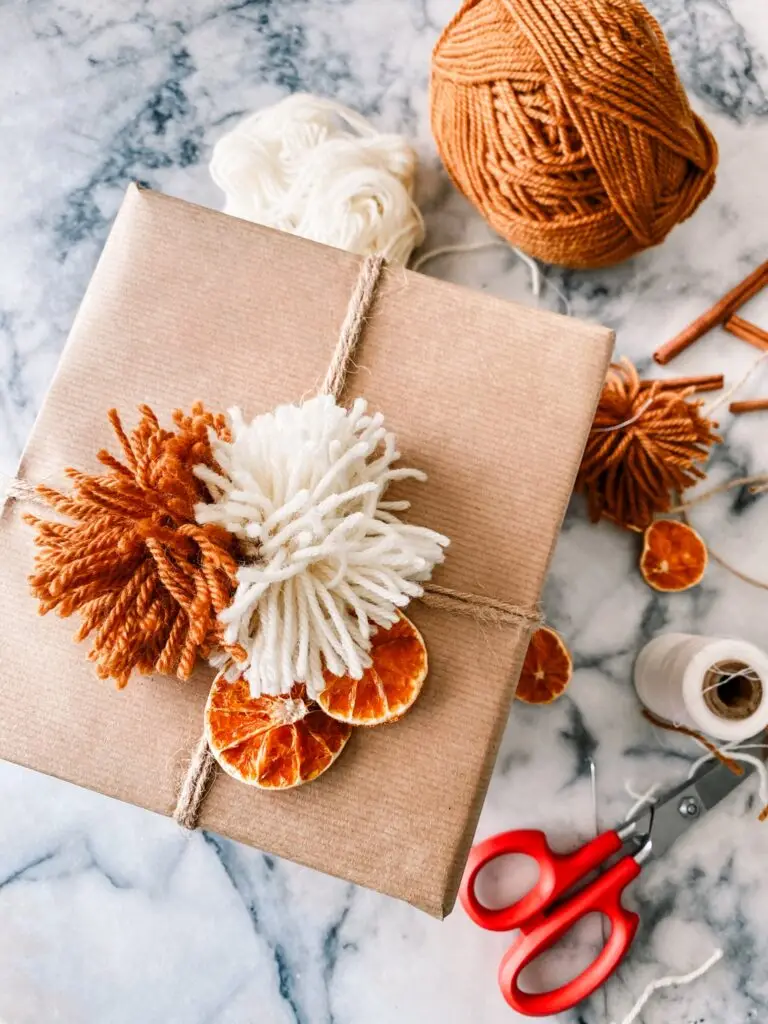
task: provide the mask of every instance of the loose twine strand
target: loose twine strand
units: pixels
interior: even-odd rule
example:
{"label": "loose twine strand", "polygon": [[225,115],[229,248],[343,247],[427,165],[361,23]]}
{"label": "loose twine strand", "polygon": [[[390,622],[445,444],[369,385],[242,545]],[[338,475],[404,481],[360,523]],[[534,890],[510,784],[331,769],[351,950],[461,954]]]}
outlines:
{"label": "loose twine strand", "polygon": [[721,395],[716,398],[703,409],[702,415],[710,417],[715,410],[729,401],[732,396],[749,381],[766,359],[768,359],[768,350],[758,357],[750,366],[741,378],[732,385]]}
{"label": "loose twine strand", "polygon": [[[738,487],[748,486],[753,494],[764,493],[768,488],[768,474],[757,475],[735,478],[709,489],[670,509],[668,514],[681,514],[682,521],[691,526],[688,511],[691,507],[709,500],[717,495]],[[708,556],[733,575],[749,585],[755,586],[760,589],[768,590],[768,582],[751,576],[734,566],[706,542]]]}
{"label": "loose twine strand", "polygon": [[[341,398],[349,372],[354,364],[354,354],[364,332],[385,264],[384,258],[377,254],[366,257],[361,265],[360,271],[328,370],[320,389],[320,394],[330,395],[337,401]],[[433,584],[427,584],[420,600],[428,606],[470,616],[481,624],[505,625],[512,624],[531,632],[541,621],[540,610],[510,604],[490,597],[453,590]],[[217,766],[204,734],[199,741],[180,788],[173,816],[178,825],[190,830],[195,828],[203,801],[216,773]]]}
{"label": "loose twine strand", "polygon": [[[690,525],[690,521],[687,512],[688,508],[717,494],[737,486],[752,484],[752,493],[762,493],[767,489],[768,475],[761,475],[736,479],[714,488],[678,507],[676,511],[680,512],[684,521]],[[704,414],[708,416],[717,408],[728,401],[735,392],[748,382],[768,357],[768,350],[756,359],[743,376],[722,395],[704,409]],[[742,581],[763,590],[768,590],[768,582],[754,577],[737,568],[707,543],[708,555],[723,568]]]}

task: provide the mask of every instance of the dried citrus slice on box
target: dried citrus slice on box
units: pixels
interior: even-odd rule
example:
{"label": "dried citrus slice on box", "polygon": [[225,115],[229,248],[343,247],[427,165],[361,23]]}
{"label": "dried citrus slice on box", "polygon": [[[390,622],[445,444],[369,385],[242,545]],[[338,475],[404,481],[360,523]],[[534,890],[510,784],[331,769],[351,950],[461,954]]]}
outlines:
{"label": "dried citrus slice on box", "polygon": [[680,592],[697,585],[702,579],[707,566],[708,558],[705,542],[693,528],[684,523],[669,519],[662,519],[654,522],[646,529],[640,563],[641,572],[646,582],[654,589],[665,592]]}
{"label": "dried citrus slice on box", "polygon": [[269,696],[251,697],[248,682],[241,677],[233,683],[219,677],[213,684],[205,710],[205,732],[212,753],[223,769],[238,780],[263,789],[288,789],[313,780],[330,767],[345,745],[351,732],[350,727],[329,717],[305,697],[305,688],[297,683],[289,696]]}
{"label": "dried citrus slice on box", "polygon": [[532,704],[549,704],[562,694],[570,682],[572,674],[572,661],[571,656],[562,638],[553,630],[547,627],[541,627],[534,632],[530,641],[521,672],[515,697],[524,702]]}
{"label": "dried citrus slice on box", "polygon": [[336,676],[325,670],[326,687],[318,696],[318,702],[327,714],[340,721],[355,725],[372,726],[397,720],[411,707],[420,693],[428,668],[426,647],[420,633],[409,619],[399,612],[398,619],[389,629],[378,629],[372,640],[371,651],[372,665],[364,671],[362,678],[354,679],[348,676]]}

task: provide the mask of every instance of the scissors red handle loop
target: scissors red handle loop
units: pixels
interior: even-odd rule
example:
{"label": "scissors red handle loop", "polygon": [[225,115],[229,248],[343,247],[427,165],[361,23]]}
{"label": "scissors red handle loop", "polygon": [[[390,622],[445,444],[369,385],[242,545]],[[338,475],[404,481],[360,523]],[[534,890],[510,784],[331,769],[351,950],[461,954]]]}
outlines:
{"label": "scissors red handle loop", "polygon": [[[605,982],[622,960],[633,941],[639,922],[638,915],[625,909],[620,902],[623,889],[640,874],[640,867],[632,857],[625,857],[584,889],[570,897],[548,914],[538,917],[528,928],[524,928],[518,940],[506,953],[499,968],[499,984],[507,1003],[519,1013],[529,1016],[550,1016],[566,1011],[588,997]],[[545,993],[527,993],[520,989],[518,979],[523,969],[566,934],[578,920],[593,911],[605,914],[611,925],[611,931],[605,945],[595,960],[578,976],[559,988]]]}
{"label": "scissors red handle loop", "polygon": [[[469,856],[459,895],[464,909],[476,924],[488,930],[503,931],[521,928],[573,885],[621,849],[622,842],[617,833],[610,831],[602,834],[573,853],[560,855],[551,850],[544,833],[538,830],[513,830],[490,837],[474,846]],[[476,896],[475,887],[479,872],[496,858],[511,854],[527,855],[537,861],[539,868],[539,879],[531,890],[510,906],[494,909],[484,906]]]}

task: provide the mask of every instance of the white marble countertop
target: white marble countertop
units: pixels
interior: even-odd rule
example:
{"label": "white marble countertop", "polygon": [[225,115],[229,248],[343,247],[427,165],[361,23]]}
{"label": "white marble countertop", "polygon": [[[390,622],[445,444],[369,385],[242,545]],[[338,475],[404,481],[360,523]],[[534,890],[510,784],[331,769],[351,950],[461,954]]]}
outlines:
{"label": "white marble countertop", "polygon": [[[438,165],[428,126],[426,83],[430,48],[457,0],[237,0],[101,0],[4,0],[0,17],[0,470],[12,472],[54,368],[73,315],[126,185],[133,178],[188,199],[219,207],[221,200],[206,171],[211,144],[234,119],[297,88],[334,96],[415,140],[423,160],[420,195],[432,245],[488,238],[483,222],[452,189]],[[4,764],[0,768],[0,1018],[7,1024],[60,1021],[66,1024],[494,1024],[514,1020],[495,986],[496,965],[510,938],[477,930],[459,909],[443,924],[399,903],[200,832],[187,839],[167,820]],[[548,620],[565,635],[575,654],[576,676],[568,694],[548,709],[514,706],[478,832],[480,836],[517,825],[542,825],[564,846],[595,831],[588,762],[596,763],[599,823],[612,825],[629,807],[625,785],[680,780],[696,748],[660,737],[640,716],[630,679],[631,662],[643,642],[664,629],[735,634],[767,646],[768,596],[712,565],[700,588],[666,599],[647,589],[636,570],[636,540],[607,525],[593,528],[574,502],[545,594]],[[668,34],[693,104],[712,126],[722,152],[715,194],[662,247],[606,272],[552,274],[577,314],[615,327],[620,351],[649,368],[650,351],[768,255],[768,12],[761,0],[648,0]],[[623,968],[592,1001],[561,1019],[572,1024],[618,1023],[649,979],[696,967],[719,945],[725,957],[702,981],[654,997],[641,1024],[742,1024],[768,1021],[768,825],[757,824],[753,781],[637,882],[629,900],[643,914],[640,934]],[[696,523],[733,562],[768,579],[765,503],[734,491],[696,512]],[[429,271],[531,303],[527,271],[508,252],[496,250],[434,263]],[[767,418],[760,415],[735,419],[721,418],[726,443],[713,456],[711,481],[766,469]],[[674,363],[674,374],[723,371],[734,381],[754,359],[753,349],[717,330]],[[768,364],[743,395],[768,393]],[[768,327],[767,294],[749,309]]]}

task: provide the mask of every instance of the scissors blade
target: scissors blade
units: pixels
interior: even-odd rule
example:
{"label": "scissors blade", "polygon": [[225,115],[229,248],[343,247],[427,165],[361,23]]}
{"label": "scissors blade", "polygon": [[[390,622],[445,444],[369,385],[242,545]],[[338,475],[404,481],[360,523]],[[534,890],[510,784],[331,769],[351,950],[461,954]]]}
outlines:
{"label": "scissors blade", "polygon": [[650,860],[661,856],[707,812],[715,807],[747,778],[755,769],[750,763],[743,763],[744,773],[738,775],[722,763],[705,769],[692,779],[668,792],[660,802],[653,808],[650,832],[650,849],[646,855]]}

